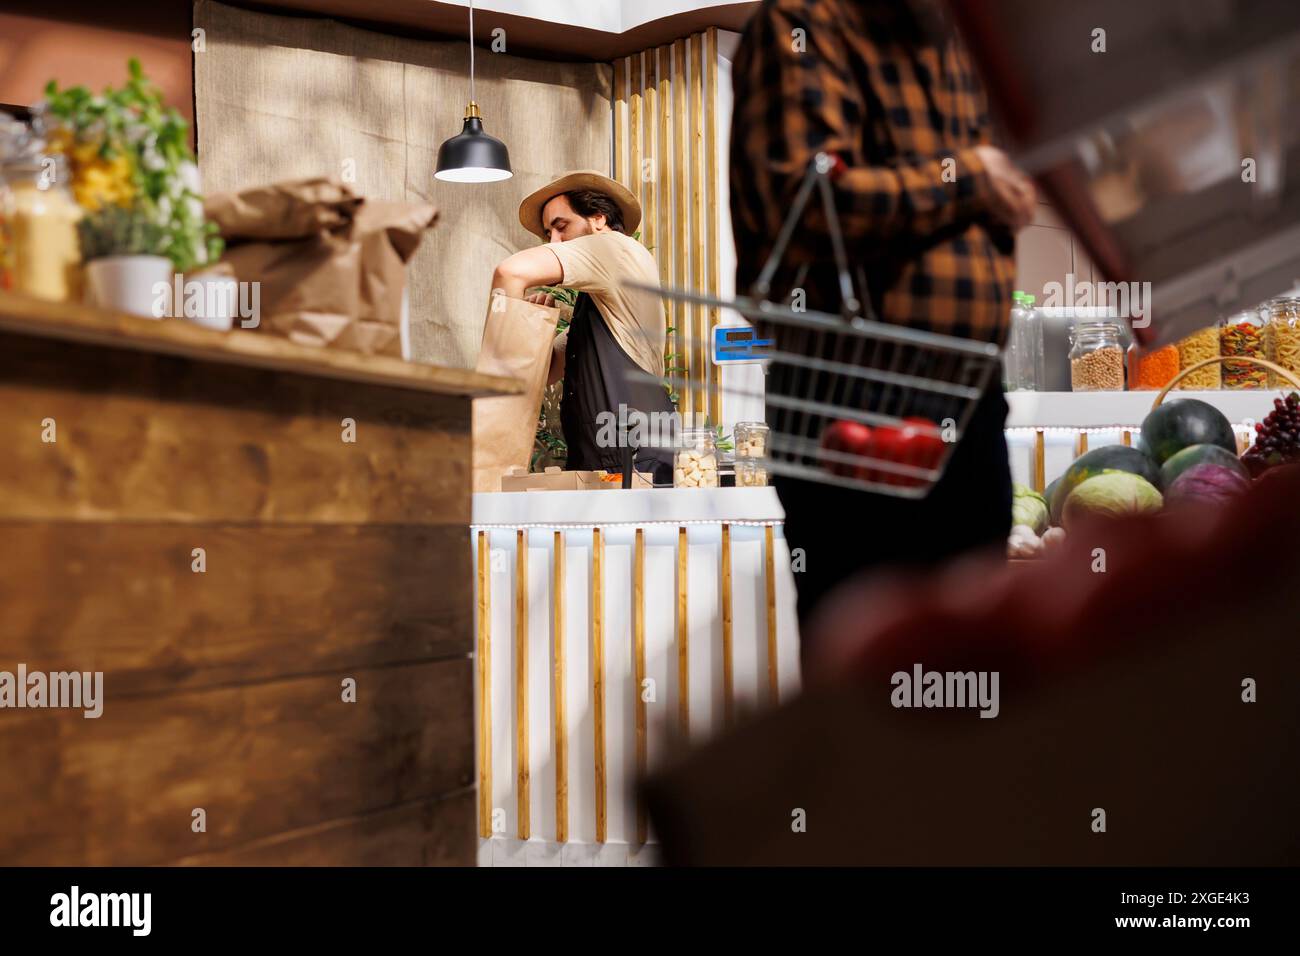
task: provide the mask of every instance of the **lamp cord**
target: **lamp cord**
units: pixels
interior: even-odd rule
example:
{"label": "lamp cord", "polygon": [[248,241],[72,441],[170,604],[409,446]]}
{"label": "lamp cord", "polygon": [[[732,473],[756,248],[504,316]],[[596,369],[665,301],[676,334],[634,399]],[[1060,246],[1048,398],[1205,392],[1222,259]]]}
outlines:
{"label": "lamp cord", "polygon": [[471,96],[471,102],[475,102],[474,63],[474,33],[473,28],[474,6],[474,0],[470,0],[469,8],[470,36],[470,74]]}

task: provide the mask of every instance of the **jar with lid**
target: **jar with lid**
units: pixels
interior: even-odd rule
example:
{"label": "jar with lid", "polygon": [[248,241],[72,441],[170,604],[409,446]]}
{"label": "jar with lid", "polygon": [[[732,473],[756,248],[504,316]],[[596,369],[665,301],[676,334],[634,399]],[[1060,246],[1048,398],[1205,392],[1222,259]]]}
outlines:
{"label": "jar with lid", "polygon": [[[1219,358],[1220,352],[1220,336],[1217,327],[1210,326],[1192,333],[1175,344],[1179,352],[1180,370],[1186,370],[1203,361]],[[1191,372],[1181,378],[1176,388],[1180,390],[1217,390],[1221,388],[1222,374],[1222,364],[1216,362]]]}
{"label": "jar with lid", "polygon": [[1127,372],[1129,390],[1161,390],[1174,379],[1180,370],[1180,358],[1177,345],[1171,344],[1152,350],[1144,350],[1135,342],[1129,346]]}
{"label": "jar with lid", "polygon": [[762,487],[768,484],[766,464],[763,459],[752,457],[738,458],[735,462],[735,481],[736,487]]}
{"label": "jar with lid", "polygon": [[714,430],[707,427],[694,427],[680,429],[674,460],[674,487],[717,487],[719,483]]}
{"label": "jar with lid", "polygon": [[1117,323],[1105,321],[1080,322],[1071,332],[1071,349],[1069,355],[1071,374],[1071,386],[1073,391],[1124,390],[1125,357],[1120,342],[1121,329]]}
{"label": "jar with lid", "polygon": [[749,458],[766,458],[769,434],[769,427],[763,422],[737,422],[734,429],[735,455],[736,459]]}
{"label": "jar with lid", "polygon": [[[1219,327],[1220,353],[1223,357],[1240,356],[1252,359],[1267,359],[1264,325],[1259,310],[1255,309],[1236,313],[1222,320]],[[1265,366],[1252,362],[1239,362],[1223,361],[1222,388],[1230,389],[1265,388],[1268,383],[1268,370]]]}
{"label": "jar with lid", "polygon": [[[1269,316],[1266,328],[1267,351],[1275,363],[1300,378],[1300,298],[1280,297],[1269,302]],[[1269,385],[1273,388],[1290,387],[1277,373],[1270,373]]]}
{"label": "jar with lid", "polygon": [[79,300],[81,288],[81,260],[77,224],[83,214],[67,185],[68,179],[62,157],[42,157],[37,159],[14,160],[5,164],[2,172],[12,194],[12,232],[15,291],[55,301]]}

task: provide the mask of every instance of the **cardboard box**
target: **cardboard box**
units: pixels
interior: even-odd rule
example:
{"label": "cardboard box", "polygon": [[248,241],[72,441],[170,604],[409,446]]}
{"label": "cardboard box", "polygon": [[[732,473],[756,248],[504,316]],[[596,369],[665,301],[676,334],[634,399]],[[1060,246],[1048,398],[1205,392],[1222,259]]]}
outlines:
{"label": "cardboard box", "polygon": [[[602,471],[565,471],[555,466],[550,466],[542,473],[529,473],[521,469],[515,469],[501,478],[501,492],[529,491],[622,490],[621,474]],[[649,475],[642,472],[632,472],[632,488],[652,488],[653,484]]]}

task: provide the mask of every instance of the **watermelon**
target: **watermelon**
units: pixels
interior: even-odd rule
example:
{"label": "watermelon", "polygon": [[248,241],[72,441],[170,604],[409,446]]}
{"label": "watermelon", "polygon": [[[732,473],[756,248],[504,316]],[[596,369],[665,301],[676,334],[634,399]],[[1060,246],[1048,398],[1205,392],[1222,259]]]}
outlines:
{"label": "watermelon", "polygon": [[1165,402],[1151,411],[1142,423],[1139,447],[1158,464],[1162,465],[1179,451],[1200,444],[1216,445],[1236,456],[1237,449],[1236,440],[1229,420],[1217,409],[1205,402],[1195,399],[1178,399]]}
{"label": "watermelon", "polygon": [[1080,456],[1054,484],[1055,488],[1049,499],[1051,522],[1054,526],[1060,526],[1065,502],[1073,490],[1086,479],[1108,472],[1117,471],[1138,475],[1158,490],[1163,487],[1159,466],[1147,455],[1138,449],[1121,445],[1104,445],[1091,450]]}
{"label": "watermelon", "polygon": [[1217,445],[1207,444],[1195,444],[1175,453],[1161,466],[1162,480],[1166,489],[1170,488],[1175,480],[1188,469],[1199,464],[1210,464],[1236,471],[1244,478],[1248,478],[1250,474],[1237,456]]}
{"label": "watermelon", "polygon": [[1171,507],[1177,507],[1191,502],[1217,504],[1227,503],[1250,490],[1250,480],[1239,466],[1232,468],[1208,462],[1202,462],[1189,467],[1177,477],[1169,489],[1166,500]]}

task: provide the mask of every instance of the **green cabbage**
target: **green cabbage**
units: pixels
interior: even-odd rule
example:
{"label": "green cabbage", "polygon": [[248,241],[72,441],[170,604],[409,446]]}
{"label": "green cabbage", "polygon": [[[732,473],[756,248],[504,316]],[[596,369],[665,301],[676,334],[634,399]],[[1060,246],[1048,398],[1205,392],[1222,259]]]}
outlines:
{"label": "green cabbage", "polygon": [[1082,482],[1072,491],[1066,501],[1063,514],[1063,523],[1067,529],[1082,516],[1086,514],[1110,516],[1115,517],[1156,512],[1164,505],[1162,495],[1152,484],[1139,476],[1125,472],[1114,471],[1097,475]]}
{"label": "green cabbage", "polygon": [[1031,528],[1040,536],[1049,524],[1049,511],[1045,497],[1020,483],[1013,483],[1012,526],[1023,525]]}

